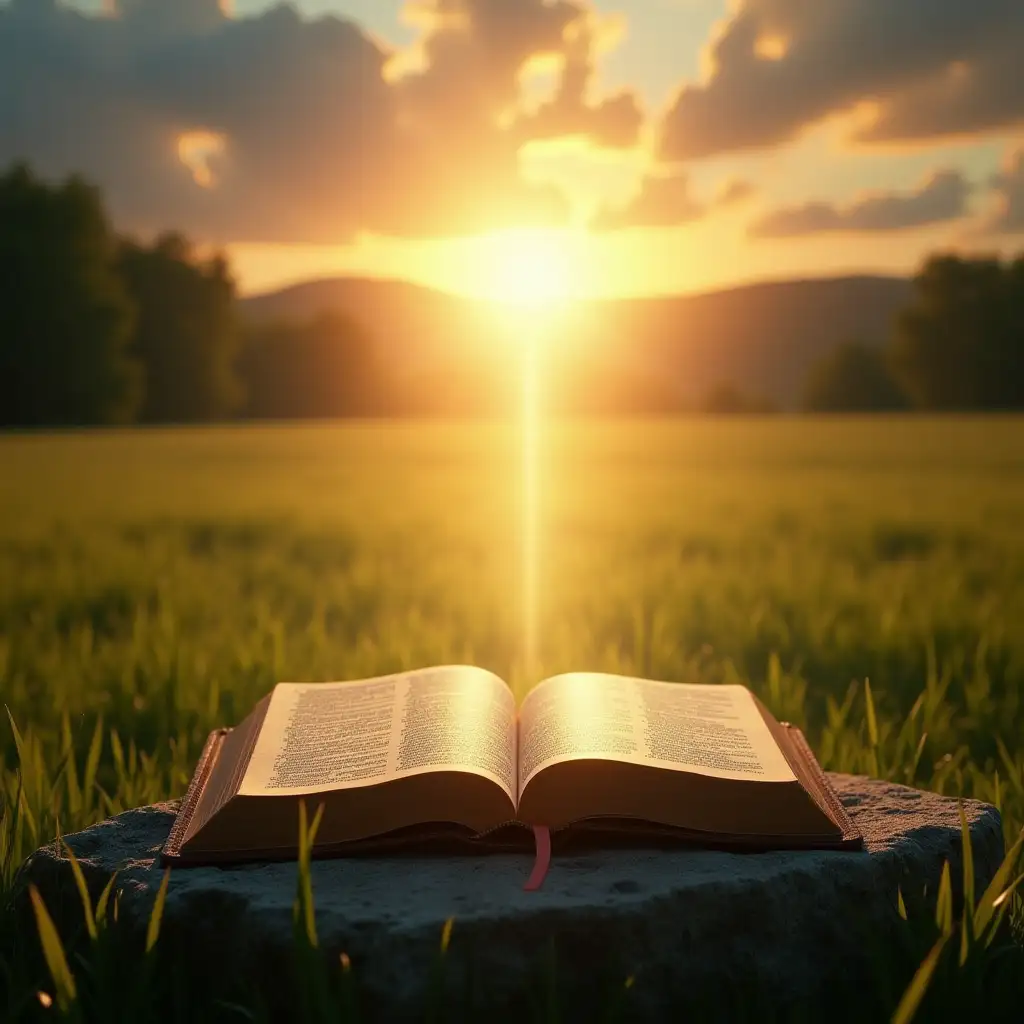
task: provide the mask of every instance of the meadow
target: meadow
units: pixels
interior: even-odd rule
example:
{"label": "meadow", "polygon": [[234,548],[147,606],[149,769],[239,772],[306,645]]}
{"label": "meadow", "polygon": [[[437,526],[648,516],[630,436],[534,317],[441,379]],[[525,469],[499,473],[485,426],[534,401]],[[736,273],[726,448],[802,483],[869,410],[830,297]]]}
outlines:
{"label": "meadow", "polygon": [[[0,437],[0,695],[21,735],[20,757],[9,723],[0,721],[0,900],[8,893],[19,861],[39,844],[119,810],[181,794],[209,729],[237,721],[276,681],[357,678],[423,665],[466,661],[494,670],[523,693],[543,675],[571,669],[603,670],[677,681],[744,681],[779,715],[802,725],[824,765],[997,803],[1011,840],[1024,820],[1024,418],[767,418],[561,422],[544,426],[539,454],[538,666],[524,666],[520,451],[517,431],[510,424],[371,423],[70,433]],[[5,985],[10,1019],[44,976]],[[6,935],[0,953],[9,966],[32,937]]]}

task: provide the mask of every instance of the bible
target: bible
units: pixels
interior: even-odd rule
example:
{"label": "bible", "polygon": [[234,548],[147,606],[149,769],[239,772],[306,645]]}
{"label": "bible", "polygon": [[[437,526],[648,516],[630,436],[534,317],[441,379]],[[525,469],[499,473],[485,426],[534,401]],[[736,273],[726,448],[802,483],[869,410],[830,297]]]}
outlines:
{"label": "bible", "polygon": [[437,844],[477,850],[530,848],[533,828],[546,828],[556,846],[564,841],[685,841],[733,849],[857,848],[863,842],[798,728],[777,721],[745,686],[669,683],[594,673],[567,673],[539,682],[518,707],[510,687],[491,672],[468,666],[446,666],[353,682],[277,685],[238,726],[211,733],[162,853],[164,863],[182,865],[293,858],[297,855],[299,802],[324,809],[313,852],[320,857]]}

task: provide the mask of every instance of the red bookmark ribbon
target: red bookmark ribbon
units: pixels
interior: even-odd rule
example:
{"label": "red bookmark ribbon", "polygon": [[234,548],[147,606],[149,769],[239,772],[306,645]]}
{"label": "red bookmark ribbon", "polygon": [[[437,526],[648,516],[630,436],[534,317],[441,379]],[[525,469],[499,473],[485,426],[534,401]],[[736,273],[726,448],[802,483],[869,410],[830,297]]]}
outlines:
{"label": "red bookmark ribbon", "polygon": [[524,891],[536,891],[540,889],[549,870],[551,858],[551,842],[550,831],[547,826],[533,826],[536,849],[536,859],[531,873],[524,886]]}

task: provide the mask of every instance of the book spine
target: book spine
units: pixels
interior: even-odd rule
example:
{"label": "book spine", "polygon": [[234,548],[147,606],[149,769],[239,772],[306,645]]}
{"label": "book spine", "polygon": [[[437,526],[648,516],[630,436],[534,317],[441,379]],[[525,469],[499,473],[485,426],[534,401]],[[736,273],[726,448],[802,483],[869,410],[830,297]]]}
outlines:
{"label": "book spine", "polygon": [[161,860],[164,865],[177,861],[181,856],[181,850],[190,824],[201,796],[208,780],[211,769],[224,738],[230,730],[220,728],[209,735],[187,791],[181,803],[170,832],[161,852]]}
{"label": "book spine", "polygon": [[863,842],[862,836],[850,817],[809,746],[801,730],[794,726],[786,724],[785,727],[793,744],[794,751],[803,762],[806,769],[815,781],[820,795],[826,802],[828,811],[842,831],[844,844],[859,845]]}

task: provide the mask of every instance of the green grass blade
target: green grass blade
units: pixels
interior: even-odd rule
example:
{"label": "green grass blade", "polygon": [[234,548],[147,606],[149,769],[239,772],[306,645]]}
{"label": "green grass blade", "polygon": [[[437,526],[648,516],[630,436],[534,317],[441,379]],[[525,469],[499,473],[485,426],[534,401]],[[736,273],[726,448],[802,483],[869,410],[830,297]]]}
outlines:
{"label": "green grass blade", "polygon": [[988,926],[994,914],[996,900],[1001,895],[1018,863],[1024,841],[1024,831],[1004,858],[978,903],[974,916],[974,934],[980,938]]}
{"label": "green grass blade", "polygon": [[1002,893],[996,898],[993,905],[995,911],[985,943],[985,948],[989,948],[999,933],[1004,918],[1011,905],[1013,895],[1024,882],[1024,874],[1022,874]]}
{"label": "green grass blade", "polygon": [[110,877],[97,902],[95,910],[95,919],[97,923],[97,927],[105,923],[110,899],[116,880],[118,872],[116,870]]}
{"label": "green grass blade", "polygon": [[427,992],[427,1006],[424,1016],[425,1024],[432,1024],[443,1019],[442,1005],[444,1000],[446,961],[454,922],[454,918],[447,918],[442,928],[438,955],[434,964]]}
{"label": "green grass blade", "polygon": [[145,951],[148,955],[155,946],[159,937],[164,910],[171,869],[167,868],[164,873],[150,916],[147,928]]}
{"label": "green grass blade", "polygon": [[866,712],[869,742],[872,747],[877,747],[879,742],[877,720],[871,686],[869,678],[864,680]]}
{"label": "green grass blade", "polygon": [[11,822],[14,812],[4,804],[0,806],[0,886],[6,887],[10,865],[13,859],[14,839],[14,829]]}
{"label": "green grass blade", "polygon": [[5,703],[5,708],[14,740],[18,763],[18,781],[17,794],[14,802],[20,809],[15,831],[17,835],[23,826],[31,833],[34,842],[38,840],[39,832],[37,823],[26,796],[24,780],[24,773],[27,767],[27,760],[25,752],[25,743],[17,726],[10,708]]}
{"label": "green grass blade", "polygon": [[953,933],[953,906],[950,869],[948,861],[945,861],[942,871],[936,907],[936,923],[943,936],[948,937]]}
{"label": "green grass blade", "polygon": [[97,927],[89,892],[79,861],[70,847],[65,840],[61,839],[60,844],[62,845],[71,868],[73,878],[81,900],[86,927],[89,936],[94,942],[98,937]]}
{"label": "green grass blade", "polygon": [[123,746],[120,738],[116,730],[111,729],[110,738],[111,750],[119,780],[123,782],[126,780],[125,758]]}
{"label": "green grass blade", "polygon": [[871,687],[870,680],[866,678],[864,683],[865,697],[865,704],[869,744],[869,772],[873,778],[877,778],[880,773],[878,755],[879,737],[876,713]]}
{"label": "green grass blade", "polygon": [[917,970],[891,1019],[891,1024],[910,1024],[917,1012],[927,992],[949,935],[945,934],[939,938]]}
{"label": "green grass blade", "polygon": [[74,753],[74,745],[69,716],[66,710],[61,715],[61,742],[63,749],[64,763],[64,775],[68,801],[68,808],[73,816],[79,815],[81,811],[83,800],[82,790],[79,783]]}
{"label": "green grass blade", "polygon": [[313,897],[311,875],[311,861],[312,851],[324,812],[324,803],[320,804],[312,822],[307,826],[307,811],[305,801],[299,801],[298,888],[294,911],[296,922],[301,925],[310,948],[316,948],[318,944],[315,920],[315,906]]}
{"label": "green grass blade", "polygon": [[920,738],[911,762],[907,767],[906,772],[906,779],[909,784],[915,780],[917,771],[928,736],[928,732],[923,732]]}
{"label": "green grass blade", "polygon": [[96,780],[103,747],[103,718],[101,714],[97,719],[86,758],[82,783],[83,794],[87,799],[92,793]]}
{"label": "green grass blade", "polygon": [[307,943],[312,948],[316,948],[318,944],[318,938],[315,920],[315,907],[312,892],[310,865],[307,863],[300,865],[299,889],[300,895],[296,904],[297,915],[302,926]]}
{"label": "green grass blade", "polygon": [[57,930],[41,896],[35,885],[29,885],[29,892],[44,958],[55,987],[58,1005],[63,1012],[67,1012],[77,997],[75,980],[70,970],[65,952]]}
{"label": "green grass blade", "polygon": [[25,759],[24,746],[24,742],[20,732],[16,724],[12,713],[9,706],[5,704],[5,708],[12,733],[19,762],[23,763]]}
{"label": "green grass blade", "polygon": [[972,945],[975,904],[975,880],[972,841],[962,798],[958,803],[961,826],[963,882],[963,905],[961,931],[960,958],[959,963],[962,968],[966,962]]}
{"label": "green grass blade", "polygon": [[317,811],[310,826],[308,840],[308,847],[307,854],[311,857],[312,850],[315,844],[317,834],[321,825],[325,809],[325,805],[322,802],[318,807]]}

